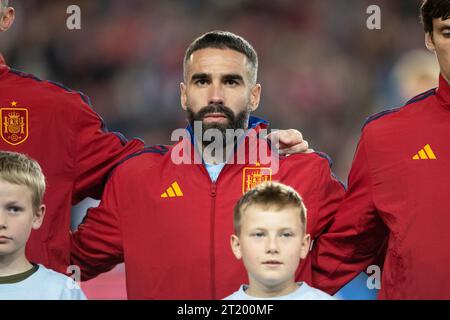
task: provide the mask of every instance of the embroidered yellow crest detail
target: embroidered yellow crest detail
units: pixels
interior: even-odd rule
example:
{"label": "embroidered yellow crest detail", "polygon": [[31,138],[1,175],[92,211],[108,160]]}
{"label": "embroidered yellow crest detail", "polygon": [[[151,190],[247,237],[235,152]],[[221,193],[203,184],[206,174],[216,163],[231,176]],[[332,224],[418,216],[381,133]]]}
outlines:
{"label": "embroidered yellow crest detail", "polygon": [[9,144],[14,146],[22,143],[26,141],[28,137],[28,110],[24,108],[1,108],[0,111],[1,135],[2,139]]}
{"label": "embroidered yellow crest detail", "polygon": [[272,169],[263,167],[248,167],[243,169],[243,182],[242,186],[243,194],[259,185],[260,184],[267,181],[272,181]]}

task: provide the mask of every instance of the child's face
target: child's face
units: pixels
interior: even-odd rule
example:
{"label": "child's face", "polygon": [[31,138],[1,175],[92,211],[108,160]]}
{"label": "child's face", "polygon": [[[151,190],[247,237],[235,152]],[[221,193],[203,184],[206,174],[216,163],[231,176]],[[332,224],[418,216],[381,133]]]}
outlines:
{"label": "child's face", "polygon": [[259,206],[251,206],[246,209],[241,221],[241,229],[239,237],[233,235],[231,241],[234,254],[238,260],[242,258],[249,275],[250,286],[256,285],[263,288],[275,288],[285,285],[289,285],[295,282],[295,273],[298,267],[300,260],[306,257],[309,249],[310,240],[309,235],[305,235],[302,229],[302,225],[298,209],[290,208],[285,208],[280,210],[276,210]]}
{"label": "child's face", "polygon": [[30,235],[32,229],[37,229],[41,226],[44,214],[45,207],[41,206],[35,213],[32,202],[32,192],[28,187],[21,185],[11,184],[0,179],[0,257],[8,255],[19,256],[24,253],[26,243]]}

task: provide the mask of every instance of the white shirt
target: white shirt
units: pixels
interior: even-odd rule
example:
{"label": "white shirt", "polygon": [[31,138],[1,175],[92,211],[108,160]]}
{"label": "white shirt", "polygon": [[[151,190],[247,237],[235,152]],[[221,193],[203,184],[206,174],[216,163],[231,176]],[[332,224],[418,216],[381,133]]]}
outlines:
{"label": "white shirt", "polygon": [[213,182],[216,182],[220,173],[225,165],[225,163],[217,164],[216,165],[212,164],[205,163],[205,167],[208,172],[210,177]]}
{"label": "white shirt", "polygon": [[8,284],[0,284],[0,300],[86,300],[86,297],[80,288],[73,279],[49,269],[48,269],[41,265],[40,264],[38,270],[26,279],[16,283]]}
{"label": "white shirt", "polygon": [[287,295],[274,297],[270,298],[264,298],[254,297],[249,295],[245,292],[249,286],[246,285],[242,285],[239,290],[224,299],[225,300],[336,300],[336,299],[324,292],[320,290],[311,287],[303,282],[298,284],[299,288],[293,292]]}

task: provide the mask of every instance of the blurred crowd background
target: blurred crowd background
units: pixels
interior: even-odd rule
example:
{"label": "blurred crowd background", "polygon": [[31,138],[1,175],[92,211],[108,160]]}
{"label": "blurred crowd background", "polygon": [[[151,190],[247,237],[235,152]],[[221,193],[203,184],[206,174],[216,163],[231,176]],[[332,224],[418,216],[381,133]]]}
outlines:
{"label": "blurred crowd background", "polygon": [[[243,36],[256,48],[260,58],[259,80],[263,88],[261,105],[255,114],[270,121],[273,128],[295,128],[300,130],[313,148],[328,153],[334,160],[334,171],[345,183],[364,119],[373,113],[401,105],[415,95],[437,85],[439,70],[433,55],[424,50],[424,34],[418,18],[418,1],[358,0],[185,0],[181,1],[119,0],[12,0],[11,4],[17,9],[17,20],[12,30],[1,36],[0,50],[10,66],[60,83],[89,95],[95,110],[103,117],[111,131],[120,131],[130,138],[139,136],[148,144],[170,144],[170,135],[173,130],[186,125],[185,115],[180,106],[179,84],[182,80],[182,61],[185,50],[193,39],[205,32],[213,30],[228,30]],[[103,293],[93,290],[92,297],[117,298],[124,294],[109,289],[111,285],[123,286],[123,265],[114,276],[92,287],[105,289]],[[66,9],[71,3],[81,6],[82,30],[71,31],[66,28]],[[374,4],[381,8],[381,30],[369,30],[366,26],[368,6]],[[354,298],[371,296],[353,290]]]}

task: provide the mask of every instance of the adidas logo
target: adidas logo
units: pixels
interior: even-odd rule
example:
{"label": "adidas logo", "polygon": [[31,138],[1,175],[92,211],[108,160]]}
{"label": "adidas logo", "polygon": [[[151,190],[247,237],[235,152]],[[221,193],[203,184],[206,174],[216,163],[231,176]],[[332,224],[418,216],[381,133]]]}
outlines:
{"label": "adidas logo", "polygon": [[161,198],[167,198],[178,197],[182,197],[184,196],[183,193],[180,188],[179,184],[176,182],[174,182],[161,196]]}
{"label": "adidas logo", "polygon": [[414,155],[412,159],[415,160],[437,160],[437,158],[429,144],[427,144],[424,148],[419,151],[418,154]]}

